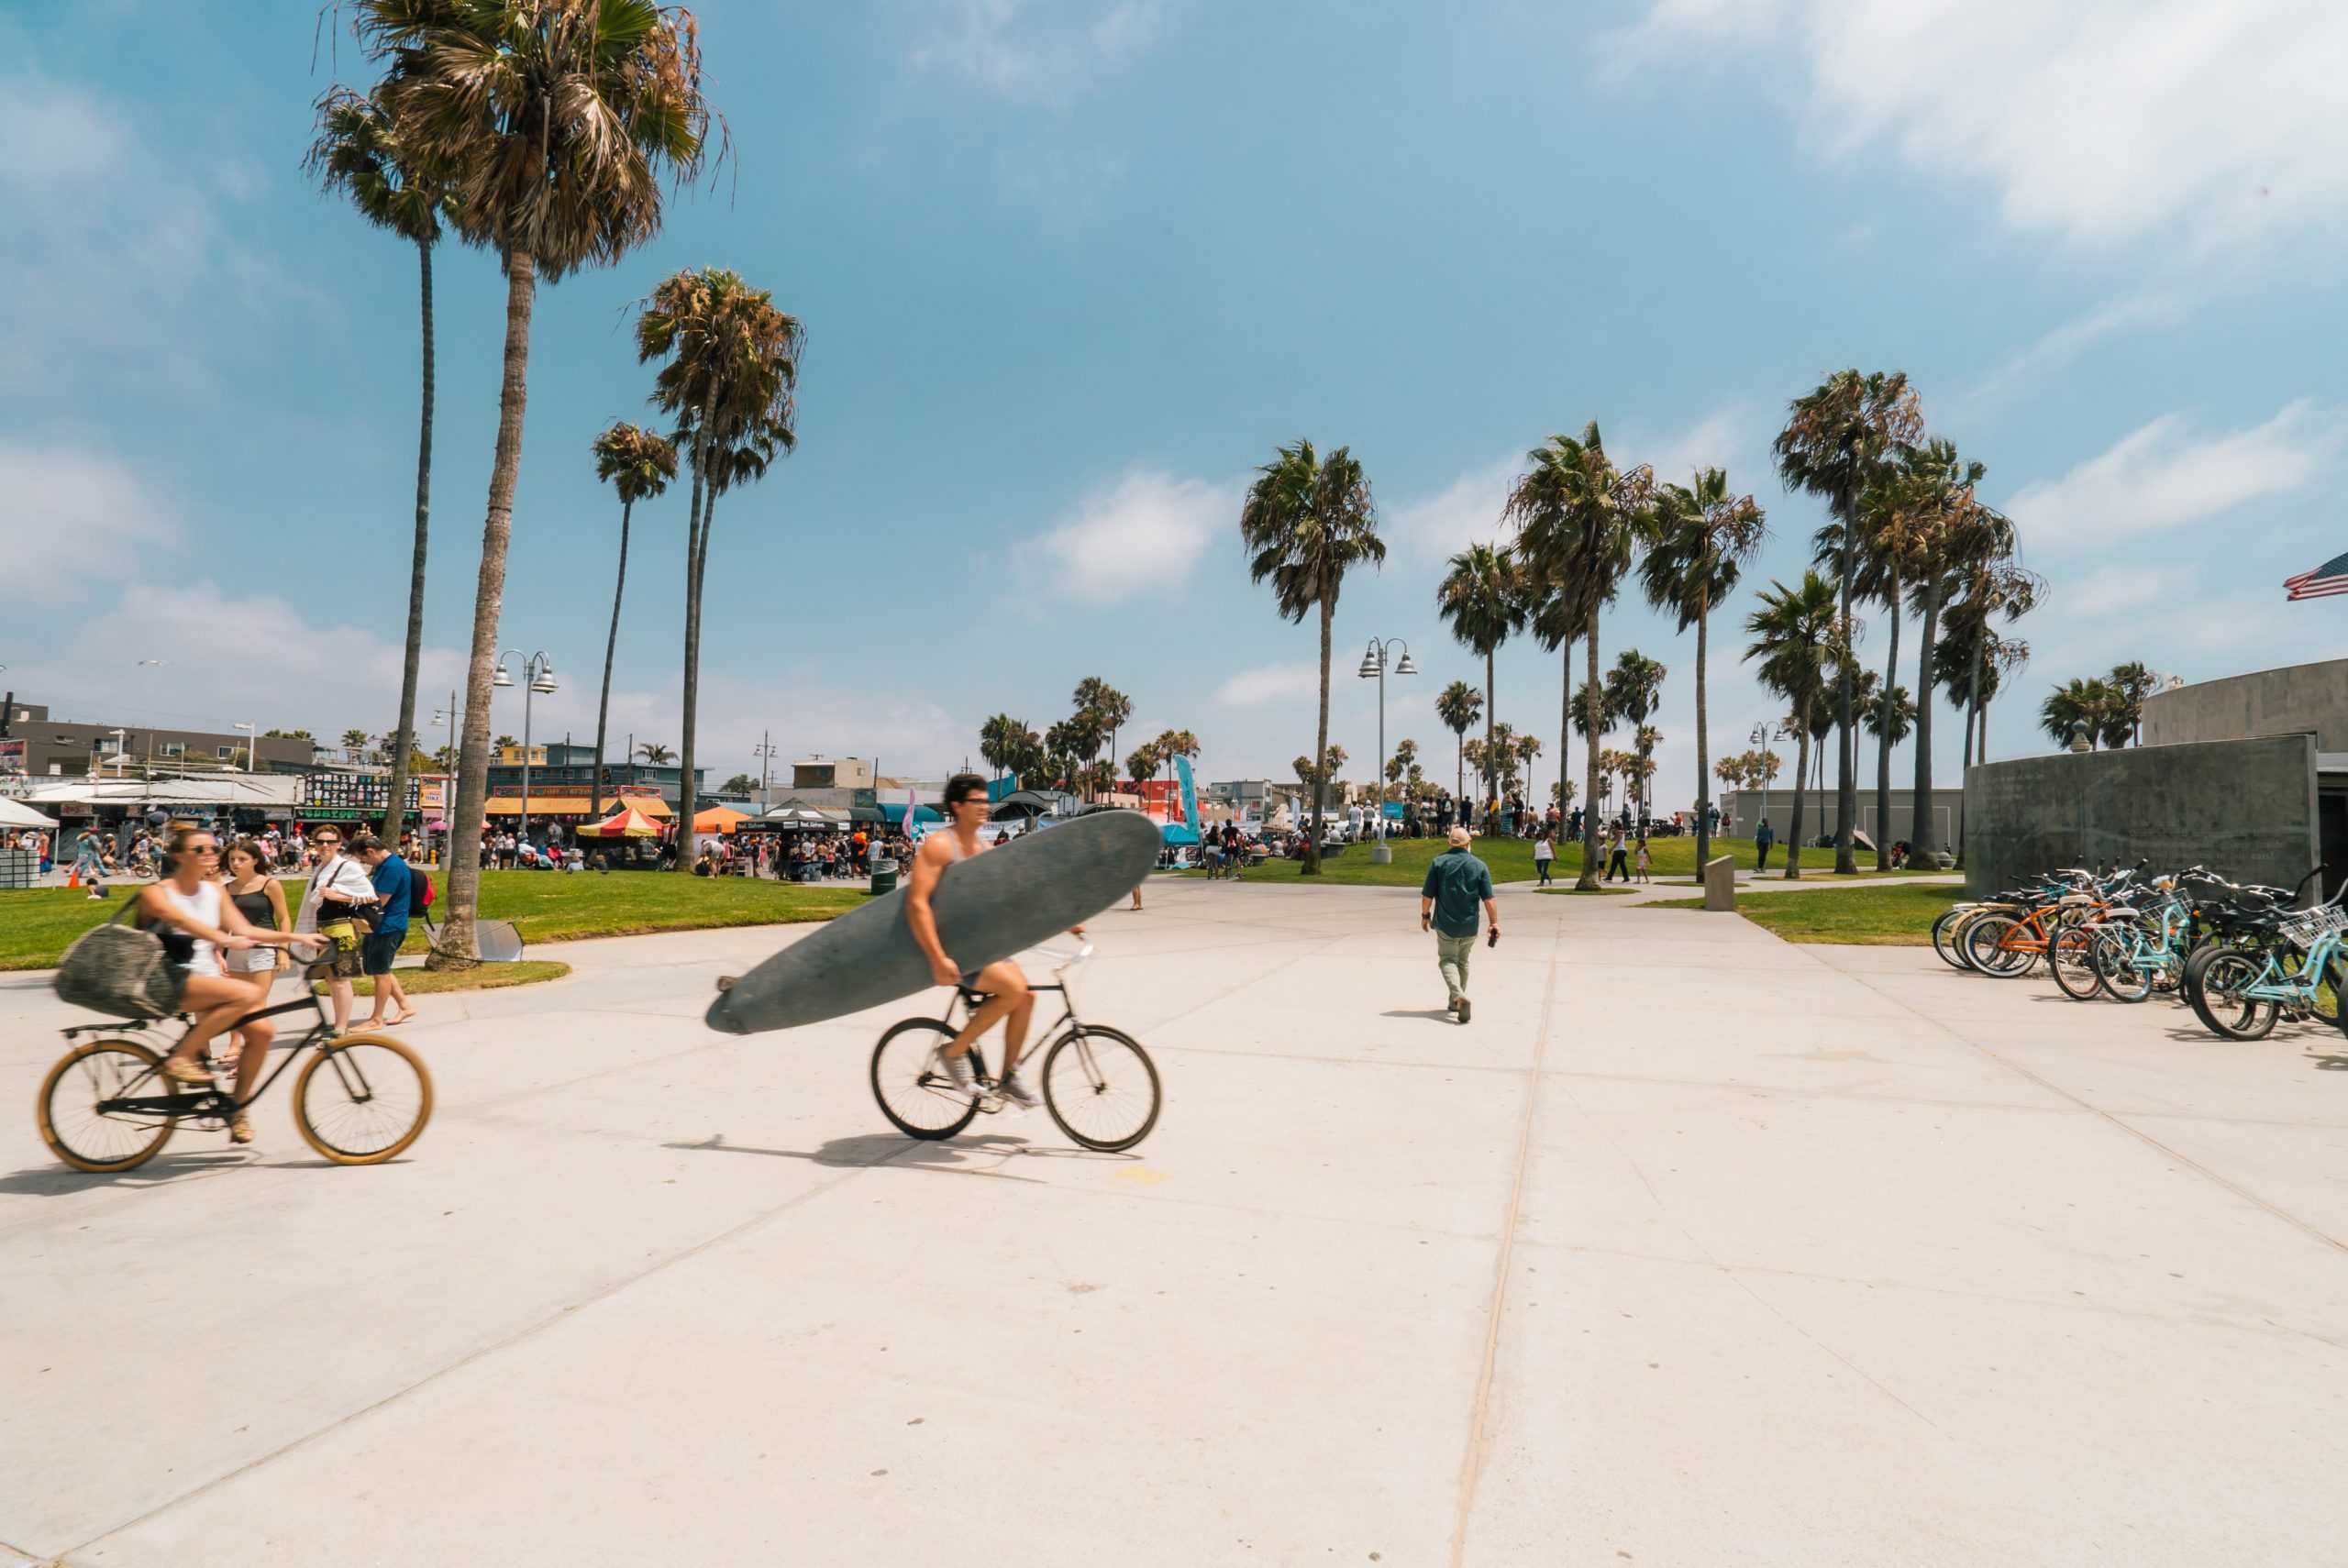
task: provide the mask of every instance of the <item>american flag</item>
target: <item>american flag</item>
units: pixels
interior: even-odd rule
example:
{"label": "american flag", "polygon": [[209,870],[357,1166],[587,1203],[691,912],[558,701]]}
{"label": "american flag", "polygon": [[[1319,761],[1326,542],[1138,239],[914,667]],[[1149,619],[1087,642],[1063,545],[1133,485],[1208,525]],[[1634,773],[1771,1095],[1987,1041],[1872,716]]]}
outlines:
{"label": "american flag", "polygon": [[2332,558],[2318,568],[2285,580],[2288,602],[2348,593],[2348,553]]}

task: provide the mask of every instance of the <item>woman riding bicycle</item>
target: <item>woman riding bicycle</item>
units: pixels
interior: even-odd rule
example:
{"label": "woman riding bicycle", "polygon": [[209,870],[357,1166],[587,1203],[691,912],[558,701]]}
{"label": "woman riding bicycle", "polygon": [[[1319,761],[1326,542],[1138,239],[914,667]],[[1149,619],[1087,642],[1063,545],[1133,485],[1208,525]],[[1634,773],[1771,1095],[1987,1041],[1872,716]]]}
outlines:
{"label": "woman riding bicycle", "polygon": [[[257,945],[287,947],[316,939],[257,928],[240,913],[214,876],[220,856],[216,836],[205,830],[183,829],[174,834],[166,851],[162,879],[139,891],[136,922],[161,937],[167,968],[176,982],[178,1010],[194,1015],[194,1026],[164,1059],[159,1071],[175,1085],[202,1088],[211,1079],[197,1059],[206,1043],[260,1005],[266,989],[247,977],[224,973],[220,955],[246,951]],[[254,1020],[244,1026],[245,1045],[238,1064],[237,1097],[246,1098],[274,1033],[267,1020]],[[253,1135],[248,1118],[239,1110],[230,1121],[231,1138],[238,1143],[250,1142]]]}

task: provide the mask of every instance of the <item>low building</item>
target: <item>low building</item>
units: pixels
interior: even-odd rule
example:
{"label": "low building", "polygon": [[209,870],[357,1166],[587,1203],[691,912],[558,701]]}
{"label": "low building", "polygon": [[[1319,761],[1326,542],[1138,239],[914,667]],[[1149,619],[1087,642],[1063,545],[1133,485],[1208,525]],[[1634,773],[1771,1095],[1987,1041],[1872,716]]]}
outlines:
{"label": "low building", "polygon": [[[593,747],[565,742],[503,748],[489,766],[487,789],[493,821],[498,814],[496,801],[510,797],[516,813],[524,782],[526,755],[531,794],[557,795],[566,801],[587,798],[595,780]],[[608,790],[651,791],[673,809],[681,798],[682,770],[674,764],[658,765],[606,753],[604,781]],[[707,768],[696,767],[694,774],[696,799],[707,799]],[[533,808],[532,816],[547,815]]]}
{"label": "low building", "polygon": [[855,757],[825,758],[819,755],[793,763],[792,786],[794,792],[825,789],[871,790],[876,787],[874,763]]}
{"label": "low building", "polygon": [[[1793,790],[1780,787],[1765,791],[1741,789],[1721,801],[1723,835],[1744,838],[1754,837],[1764,813],[1780,843],[1791,836]],[[1912,789],[1891,790],[1888,831],[1879,833],[1876,791],[1870,785],[1860,788],[1855,826],[1874,843],[1915,842]],[[1952,853],[1959,843],[1964,823],[1965,797],[1962,789],[1954,786],[1933,790],[1932,808],[1935,844]],[[1801,834],[1806,844],[1839,832],[1836,792],[1831,781],[1824,790],[1812,789],[1803,791]]]}
{"label": "low building", "polygon": [[140,777],[152,772],[177,775],[211,771],[294,773],[311,770],[316,747],[311,741],[247,734],[242,731],[218,732],[51,719],[47,705],[11,701],[0,727],[0,772],[17,772],[33,778]]}

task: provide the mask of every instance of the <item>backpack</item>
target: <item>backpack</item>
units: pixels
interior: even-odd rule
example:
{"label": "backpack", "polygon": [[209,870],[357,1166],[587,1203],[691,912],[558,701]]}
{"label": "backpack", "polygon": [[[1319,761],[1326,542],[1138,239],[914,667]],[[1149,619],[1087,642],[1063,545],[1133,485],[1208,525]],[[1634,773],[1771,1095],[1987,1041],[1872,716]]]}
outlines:
{"label": "backpack", "polygon": [[429,874],[420,868],[411,867],[411,887],[409,898],[409,913],[415,916],[424,916],[435,901],[436,890]]}

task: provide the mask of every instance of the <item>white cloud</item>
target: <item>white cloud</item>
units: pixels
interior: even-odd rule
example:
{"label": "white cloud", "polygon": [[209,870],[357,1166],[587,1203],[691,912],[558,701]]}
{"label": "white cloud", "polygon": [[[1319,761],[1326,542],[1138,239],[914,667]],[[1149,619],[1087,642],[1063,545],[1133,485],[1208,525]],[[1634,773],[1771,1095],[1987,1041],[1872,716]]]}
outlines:
{"label": "white cloud", "polygon": [[[182,528],[176,509],[135,470],[116,458],[67,437],[35,438],[0,436],[0,493],[7,502],[0,510],[0,558],[43,558],[63,546],[94,561],[112,564],[129,551],[176,545]],[[76,594],[92,579],[74,570],[57,576],[58,591]]]}
{"label": "white cloud", "polygon": [[[1224,681],[1214,693],[1213,701],[1221,707],[1253,707],[1303,699],[1317,699],[1319,677],[1318,662],[1266,665],[1240,671]],[[1309,743],[1303,749],[1310,753]]]}
{"label": "white cloud", "polygon": [[1428,561],[1441,561],[1473,543],[1492,541],[1501,534],[1501,511],[1516,479],[1523,469],[1523,454],[1512,452],[1489,466],[1463,473],[1440,493],[1398,505],[1392,514],[1392,531],[1401,541]]}
{"label": "white cloud", "polygon": [[2078,554],[2127,537],[2159,533],[2221,516],[2245,504],[2299,492],[2327,470],[2348,440],[2348,418],[2303,400],[2288,404],[2271,419],[2256,426],[2199,438],[2190,434],[2182,414],[2157,418],[2056,480],[2030,484],[2006,505],[2032,549],[2057,555]]}
{"label": "white cloud", "polygon": [[1055,569],[1047,588],[1085,602],[1104,604],[1147,592],[1166,592],[1180,584],[1215,533],[1235,525],[1240,491],[1237,486],[1176,478],[1160,471],[1135,468],[1111,485],[1086,497],[1072,518],[1030,541],[1030,547]]}
{"label": "white cloud", "polygon": [[1094,5],[1033,0],[947,0],[916,10],[919,39],[908,56],[915,70],[952,74],[1002,99],[1024,104],[1060,105],[1091,90],[1102,77],[1127,63],[1147,47],[1158,31],[1159,7],[1149,0],[1125,0],[1103,9]]}
{"label": "white cloud", "polygon": [[1734,53],[1795,51],[1807,81],[1806,131],[1830,157],[1884,143],[1923,173],[1989,185],[2009,226],[2069,240],[2109,245],[2174,228],[2204,246],[2240,244],[2276,226],[2338,217],[2348,204],[2348,117],[2339,114],[2338,69],[2348,54],[2348,8],[2330,0],[2143,0],[2132,5],[2058,6],[2038,0],[1656,0],[1636,26],[1611,37],[1601,57],[1612,70],[1659,71],[1699,50],[1726,63]]}
{"label": "white cloud", "polygon": [[2054,328],[2007,358],[1959,397],[1959,407],[1974,411],[2066,367],[2094,345],[2118,333],[2139,328],[2174,325],[2185,316],[2187,301],[2180,293],[2164,289],[2148,289],[2132,293]]}
{"label": "white cloud", "polygon": [[1619,444],[1610,437],[1607,449],[1617,462],[1650,462],[1659,482],[1687,483],[1695,469],[1716,467],[1723,469],[1733,487],[1742,491],[1754,490],[1763,477],[1760,451],[1764,439],[1754,410],[1743,404],[1729,404],[1707,414],[1686,430],[1651,441],[1636,438]]}
{"label": "white cloud", "polygon": [[2115,615],[2166,602],[2195,580],[2197,569],[2184,565],[2116,564],[2098,568],[2075,582],[2066,582],[2060,590],[2061,606],[2066,620],[2074,617]]}

